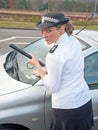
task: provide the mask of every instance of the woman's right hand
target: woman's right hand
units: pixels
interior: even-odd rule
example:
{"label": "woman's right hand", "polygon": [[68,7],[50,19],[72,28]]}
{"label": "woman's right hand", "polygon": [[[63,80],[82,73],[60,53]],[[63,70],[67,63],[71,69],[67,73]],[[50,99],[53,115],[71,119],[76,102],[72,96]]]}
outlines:
{"label": "woman's right hand", "polygon": [[46,73],[42,68],[39,62],[36,58],[36,57],[32,55],[32,59],[29,59],[28,62],[37,68],[31,72],[33,73],[31,74],[35,74],[34,75],[42,78],[43,80],[43,78],[46,74]]}

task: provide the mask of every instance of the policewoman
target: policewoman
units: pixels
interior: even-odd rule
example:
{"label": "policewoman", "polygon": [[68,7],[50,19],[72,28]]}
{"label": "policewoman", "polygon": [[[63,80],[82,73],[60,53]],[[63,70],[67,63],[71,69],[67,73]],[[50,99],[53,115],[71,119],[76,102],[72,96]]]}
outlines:
{"label": "policewoman", "polygon": [[32,59],[29,60],[29,64],[30,63],[36,67],[36,69],[32,73],[37,76],[40,76],[42,80],[45,87],[51,92],[52,98],[52,106],[53,118],[51,121],[50,130],[91,130],[91,129],[93,125],[93,116],[92,105],[89,88],[88,87],[86,81],[85,83],[84,74],[84,59],[80,45],[79,41],[74,37],[72,35],[74,28],[68,17],[65,17],[63,13],[57,12],[56,13],[52,12],[46,14],[41,17],[41,21],[35,26],[38,28],[40,28],[42,35],[45,39],[48,45],[51,44],[55,45],[51,48],[46,57],[46,67],[47,71],[43,70],[35,56],[32,56]]}

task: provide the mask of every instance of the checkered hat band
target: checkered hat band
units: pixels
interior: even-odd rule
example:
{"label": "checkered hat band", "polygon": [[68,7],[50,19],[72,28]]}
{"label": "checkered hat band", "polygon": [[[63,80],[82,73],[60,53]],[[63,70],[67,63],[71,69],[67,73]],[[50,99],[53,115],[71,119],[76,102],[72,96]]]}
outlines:
{"label": "checkered hat band", "polygon": [[59,21],[59,20],[54,18],[48,17],[43,16],[41,22],[44,23],[46,21],[56,23],[60,22]]}

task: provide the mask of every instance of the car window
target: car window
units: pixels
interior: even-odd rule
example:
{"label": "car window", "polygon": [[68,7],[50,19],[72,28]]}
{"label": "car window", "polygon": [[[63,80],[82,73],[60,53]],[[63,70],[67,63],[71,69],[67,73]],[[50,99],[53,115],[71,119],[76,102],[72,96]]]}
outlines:
{"label": "car window", "polygon": [[[39,79],[39,78],[34,76],[33,74],[32,76],[32,70],[33,70],[36,68],[34,67],[29,64],[28,66],[27,62],[28,64],[28,58],[27,58],[21,54],[19,52],[17,55],[17,60],[19,69],[19,73],[18,71],[19,75],[20,81],[26,83],[34,85]],[[32,55],[32,54],[36,56],[37,59],[41,61],[41,62],[45,64],[45,59],[46,55],[48,52],[51,46],[47,45],[44,39],[40,39],[40,40],[34,42],[23,49],[23,50]],[[30,69],[31,68],[33,69]]]}
{"label": "car window", "polygon": [[87,82],[91,90],[92,89],[96,89],[97,88],[98,90],[98,52],[97,52],[95,53],[94,53],[90,55],[85,58],[85,64],[84,75]]}

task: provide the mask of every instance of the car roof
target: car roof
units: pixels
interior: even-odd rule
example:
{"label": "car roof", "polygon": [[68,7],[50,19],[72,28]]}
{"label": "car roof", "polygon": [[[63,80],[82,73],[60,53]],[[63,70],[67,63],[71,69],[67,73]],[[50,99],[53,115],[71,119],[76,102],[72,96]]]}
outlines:
{"label": "car roof", "polygon": [[[75,37],[77,37],[78,39],[80,39],[84,41],[87,43],[91,46],[93,47],[93,46],[98,46],[98,31],[94,31],[94,30],[83,30],[83,31],[81,31],[80,33],[78,33],[79,32],[79,30],[75,30],[74,33],[73,33]],[[78,33],[78,34],[77,33]]]}

